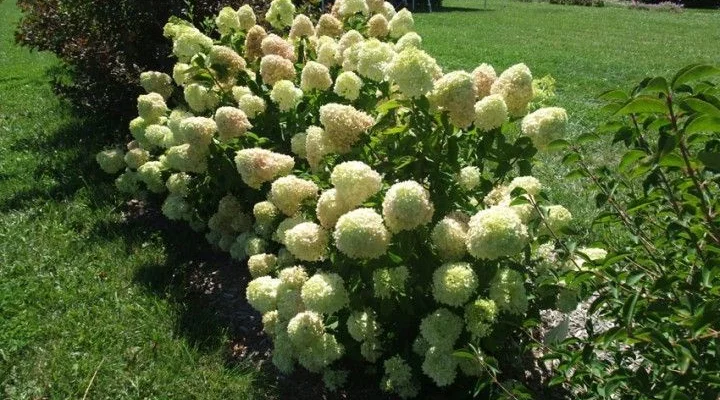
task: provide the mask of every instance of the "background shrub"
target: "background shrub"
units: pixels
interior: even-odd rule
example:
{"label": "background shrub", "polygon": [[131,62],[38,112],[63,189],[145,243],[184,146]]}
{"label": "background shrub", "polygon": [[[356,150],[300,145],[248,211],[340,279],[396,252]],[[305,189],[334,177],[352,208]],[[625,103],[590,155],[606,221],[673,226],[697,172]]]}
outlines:
{"label": "background shrub", "polygon": [[549,3],[554,4],[571,5],[594,6],[601,7],[605,5],[604,0],[549,0]]}
{"label": "background shrub", "polygon": [[[706,8],[715,9],[720,8],[720,0],[684,0],[680,2],[684,8]],[[639,0],[638,3],[653,4],[658,4],[668,2],[665,0]]]}
{"label": "background shrub", "polygon": [[[56,92],[70,101],[85,112],[97,113],[122,123],[127,123],[134,111],[133,101],[142,90],[139,84],[139,74],[146,70],[166,70],[172,66],[172,60],[168,58],[171,44],[162,36],[162,28],[171,15],[184,15],[199,26],[205,25],[224,6],[238,7],[243,4],[250,4],[261,20],[270,2],[262,0],[120,0],[111,2],[99,0],[18,0],[18,6],[23,10],[24,16],[19,25],[16,36],[17,42],[35,49],[53,52],[64,62],[63,66],[55,70],[52,77]],[[295,0],[305,12],[318,13],[317,7],[305,0]]]}

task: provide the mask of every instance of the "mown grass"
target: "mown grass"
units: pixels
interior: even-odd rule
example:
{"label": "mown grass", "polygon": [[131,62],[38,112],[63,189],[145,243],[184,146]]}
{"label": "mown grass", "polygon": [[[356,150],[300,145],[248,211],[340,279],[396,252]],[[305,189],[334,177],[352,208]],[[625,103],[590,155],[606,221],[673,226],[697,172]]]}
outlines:
{"label": "mown grass", "polygon": [[[416,28],[423,38],[423,46],[447,70],[463,69],[470,71],[482,62],[492,64],[498,72],[521,61],[529,66],[535,78],[550,75],[556,79],[557,96],[553,104],[567,109],[570,117],[570,134],[575,136],[592,130],[608,117],[601,109],[602,103],[596,100],[597,95],[607,90],[618,88],[629,89],[647,76],[671,76],[682,67],[691,63],[720,63],[720,12],[689,10],[679,13],[634,10],[618,7],[603,7],[563,6],[551,4],[502,0],[489,0],[485,10],[483,0],[444,0],[444,12],[415,14]],[[536,171],[548,185],[554,199],[570,208],[583,224],[588,224],[593,214],[589,199],[583,197],[579,183],[563,180],[567,170],[559,164],[559,155],[540,158]],[[610,145],[591,150],[597,162],[615,160],[616,152]]]}
{"label": "mown grass", "polygon": [[47,82],[46,71],[58,63],[51,55],[32,53],[13,44],[12,31],[19,14],[11,0],[0,4],[0,399],[67,399],[170,398],[174,399],[265,398],[255,371],[248,365],[228,365],[222,329],[213,329],[213,314],[207,310],[198,310],[183,302],[182,285],[174,282],[174,271],[182,271],[185,261],[169,255],[172,242],[199,242],[197,238],[173,235],[140,221],[132,223],[122,221],[117,206],[120,202],[109,178],[97,172],[93,155],[110,135],[95,121],[77,119],[55,98]]}
{"label": "mown grass", "polygon": [[[58,64],[53,57],[17,48],[12,42],[12,29],[19,15],[12,1],[0,2],[0,397],[14,399],[37,398],[135,398],[265,398],[273,395],[249,365],[228,364],[225,353],[227,334],[215,321],[211,311],[185,301],[182,274],[197,248],[205,248],[201,240],[182,229],[155,226],[142,219],[132,222],[122,221],[118,205],[122,204],[109,179],[97,170],[92,156],[111,137],[100,122],[76,118],[53,96],[45,73]],[[719,62],[720,14],[688,11],[680,15],[609,8],[564,7],[545,4],[490,1],[490,10],[482,12],[480,0],[446,0],[447,12],[416,15],[417,27],[426,47],[446,69],[463,68],[469,70],[481,62],[491,62],[499,71],[517,62],[526,62],[538,77],[549,73],[558,80],[557,104],[568,108],[573,122],[573,135],[590,129],[603,119],[594,96],[605,89],[628,86],[650,74],[667,74],[689,62]],[[556,159],[550,156],[539,168],[560,202],[582,212],[575,188],[564,180]],[[613,156],[609,147],[597,150],[600,156]]]}

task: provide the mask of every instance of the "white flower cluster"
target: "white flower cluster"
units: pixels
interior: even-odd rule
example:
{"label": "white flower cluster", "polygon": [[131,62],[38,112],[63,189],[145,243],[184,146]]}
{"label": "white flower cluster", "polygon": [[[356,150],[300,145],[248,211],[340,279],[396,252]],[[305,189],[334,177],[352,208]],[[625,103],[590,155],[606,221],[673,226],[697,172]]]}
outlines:
{"label": "white flower cluster", "polygon": [[[459,370],[477,376],[479,367],[452,354],[469,342],[480,345],[508,315],[523,316],[529,309],[530,274],[524,274],[525,255],[541,247],[539,241],[565,233],[573,215],[564,206],[544,204],[539,180],[529,175],[506,181],[492,170],[507,160],[482,156],[499,142],[511,147],[509,124],[523,117],[520,130],[540,150],[564,134],[568,123],[564,109],[550,107],[525,115],[533,96],[532,75],[523,63],[498,73],[488,63],[467,71],[443,72],[415,32],[412,13],[381,0],[339,0],[316,22],[297,12],[291,0],[271,0],[265,19],[272,28],[261,27],[251,7],[222,8],[215,18],[215,38],[184,22],[167,23],[164,30],[179,61],[170,74],[148,71],[139,76],[145,92],[137,101],[138,117],[129,124],[133,140],[125,150],[109,149],[95,155],[101,170],[117,175],[117,189],[145,198],[163,197],[162,211],[169,219],[186,221],[216,247],[246,264],[252,279],[246,287],[247,302],[261,314],[264,330],[273,342],[273,364],[284,374],[298,366],[322,374],[329,389],[338,389],[348,375],[337,363],[347,350],[384,370],[380,387],[405,399],[419,396],[422,379],[440,386],[452,385]],[[606,257],[602,249],[581,249],[571,264],[564,260],[556,271]],[[569,309],[578,294],[567,289],[556,296],[562,309]]]}

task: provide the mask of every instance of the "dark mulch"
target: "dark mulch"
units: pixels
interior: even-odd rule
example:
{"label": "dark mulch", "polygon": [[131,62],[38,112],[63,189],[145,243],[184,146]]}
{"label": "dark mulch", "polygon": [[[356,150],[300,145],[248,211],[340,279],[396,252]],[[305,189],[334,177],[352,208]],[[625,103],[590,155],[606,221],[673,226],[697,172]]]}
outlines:
{"label": "dark mulch", "polygon": [[158,210],[147,202],[133,200],[127,203],[123,211],[123,224],[128,232],[135,232],[129,239],[141,234],[159,233],[166,247],[167,261],[161,270],[141,271],[136,278],[139,283],[147,286],[160,295],[167,296],[179,305],[181,311],[177,326],[178,333],[185,335],[195,344],[204,347],[222,346],[227,353],[227,365],[251,365],[263,372],[263,383],[269,387],[267,399],[329,400],[392,399],[380,390],[377,376],[369,376],[367,372],[350,366],[343,368],[349,371],[347,387],[336,392],[330,392],[325,387],[321,376],[299,368],[289,376],[280,374],[271,362],[272,352],[272,343],[262,330],[261,315],[248,304],[244,294],[247,283],[252,279],[244,265],[230,258],[227,254],[212,250],[202,235],[192,232],[185,224],[168,221]]}

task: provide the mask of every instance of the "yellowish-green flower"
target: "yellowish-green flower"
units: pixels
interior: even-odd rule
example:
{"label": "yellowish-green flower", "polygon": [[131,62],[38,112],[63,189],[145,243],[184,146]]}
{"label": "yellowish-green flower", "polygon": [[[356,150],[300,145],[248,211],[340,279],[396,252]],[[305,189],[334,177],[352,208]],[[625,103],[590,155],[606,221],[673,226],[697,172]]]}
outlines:
{"label": "yellowish-green flower", "polygon": [[335,244],[339,251],[351,258],[356,259],[374,259],[386,254],[390,239],[390,234],[383,224],[383,218],[373,210],[369,208],[360,208],[342,215],[336,224],[334,234]]}

